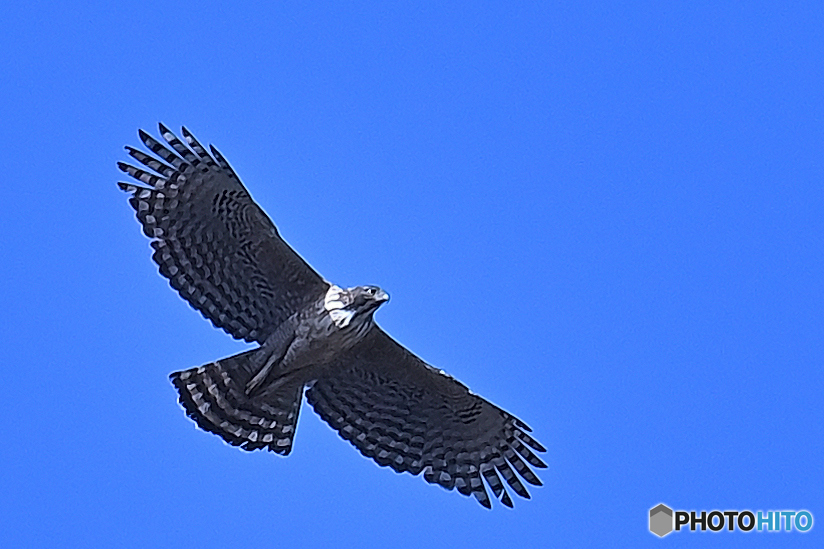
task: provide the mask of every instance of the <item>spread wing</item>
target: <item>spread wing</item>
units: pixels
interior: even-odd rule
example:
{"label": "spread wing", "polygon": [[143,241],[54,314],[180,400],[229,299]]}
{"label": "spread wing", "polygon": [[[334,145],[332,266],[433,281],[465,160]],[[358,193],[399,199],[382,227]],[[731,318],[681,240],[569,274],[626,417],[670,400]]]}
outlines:
{"label": "spread wing", "polygon": [[324,420],[363,454],[383,466],[415,475],[423,472],[425,480],[476,498],[484,507],[492,507],[483,480],[503,504],[512,507],[512,502],[501,477],[514,492],[525,498],[530,497],[520,478],[533,485],[542,485],[530,467],[547,467],[535,454],[546,449],[528,434],[531,430],[523,422],[472,392],[457,380],[428,365],[375,326],[364,339],[333,364],[307,391],[307,400]]}
{"label": "spread wing", "polygon": [[142,167],[120,162],[117,167],[144,185],[119,182],[120,189],[132,194],[130,201],[146,235],[152,239],[153,257],[161,273],[178,293],[215,325],[237,338],[261,343],[291,314],[326,291],[328,284],[280,237],[274,224],[253,200],[231,167],[214,147],[208,151],[183,127],[184,143],[160,123],[160,133],[166,143],[159,142],[143,131],[138,132],[142,142],[156,157],[131,147],[125,149]]}

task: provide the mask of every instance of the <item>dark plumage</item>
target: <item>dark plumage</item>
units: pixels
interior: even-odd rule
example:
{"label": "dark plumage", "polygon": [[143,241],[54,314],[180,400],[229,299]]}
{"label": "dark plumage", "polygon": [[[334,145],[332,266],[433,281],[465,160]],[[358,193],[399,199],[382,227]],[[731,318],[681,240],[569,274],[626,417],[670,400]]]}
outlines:
{"label": "dark plumage", "polygon": [[484,506],[491,507],[484,481],[505,506],[513,506],[506,485],[523,498],[530,497],[521,480],[534,485],[542,484],[530,467],[546,467],[536,453],[546,450],[528,434],[530,430],[523,422],[468,390],[466,386],[412,354],[376,325],[372,316],[389,295],[373,285],[342,289],[322,279],[280,236],[270,219],[256,204],[222,155],[211,146],[210,153],[183,127],[184,143],[161,124],[162,144],[141,130],[139,137],[156,158],[128,146],[126,150],[143,168],[120,162],[118,167],[143,185],[119,182],[120,188],[131,194],[130,202],[152,246],[159,271],[179,294],[214,324],[236,338],[260,344],[256,349],[170,375],[187,415],[202,428],[245,450],[268,449],[283,455],[290,453],[304,389],[309,403],[328,424],[366,456],[399,472],[423,473],[425,480],[476,498]]}

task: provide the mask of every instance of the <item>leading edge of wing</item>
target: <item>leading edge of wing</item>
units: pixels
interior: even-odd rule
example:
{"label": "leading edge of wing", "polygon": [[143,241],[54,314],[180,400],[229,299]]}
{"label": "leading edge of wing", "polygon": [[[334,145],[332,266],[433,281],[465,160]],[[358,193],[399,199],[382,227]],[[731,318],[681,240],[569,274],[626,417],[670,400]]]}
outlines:
{"label": "leading edge of wing", "polygon": [[153,257],[161,273],[178,293],[216,326],[238,339],[261,342],[294,312],[326,290],[328,283],[280,237],[272,221],[254,201],[224,157],[212,146],[209,151],[184,127],[182,131],[185,143],[160,123],[160,134],[167,143],[162,143],[140,129],[139,135],[144,145],[154,156],[131,147],[125,147],[138,166],[119,161],[118,167],[140,183],[119,182],[119,187],[132,195],[129,200],[145,233],[152,241]]}
{"label": "leading edge of wing", "polygon": [[422,473],[426,481],[477,499],[482,506],[492,507],[485,484],[504,505],[513,507],[507,488],[526,499],[531,497],[521,480],[538,487],[542,483],[530,467],[545,468],[546,464],[535,454],[547,450],[528,434],[530,428],[519,419],[474,393],[459,381],[426,363],[376,326],[371,334],[327,370],[307,391],[307,399],[319,415],[346,440],[379,465],[415,475]]}

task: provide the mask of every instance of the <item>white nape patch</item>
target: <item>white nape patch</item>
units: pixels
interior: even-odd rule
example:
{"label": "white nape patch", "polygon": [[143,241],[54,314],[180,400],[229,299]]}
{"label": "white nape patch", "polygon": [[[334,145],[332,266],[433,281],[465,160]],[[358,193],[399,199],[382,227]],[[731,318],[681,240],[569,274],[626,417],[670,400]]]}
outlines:
{"label": "white nape patch", "polygon": [[346,309],[347,303],[345,291],[336,285],[331,285],[327,292],[324,301],[324,309],[328,312],[334,323],[339,328],[344,328],[348,326],[355,314],[355,311]]}

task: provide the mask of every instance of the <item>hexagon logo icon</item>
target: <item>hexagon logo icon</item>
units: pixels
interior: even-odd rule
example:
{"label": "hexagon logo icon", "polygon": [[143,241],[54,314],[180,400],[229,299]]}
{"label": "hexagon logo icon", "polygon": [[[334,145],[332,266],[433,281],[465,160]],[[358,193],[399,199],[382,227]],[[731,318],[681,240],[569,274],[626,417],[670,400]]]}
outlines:
{"label": "hexagon logo icon", "polygon": [[660,504],[649,510],[649,530],[653,533],[660,537],[662,537],[673,531],[673,510],[664,504]]}

